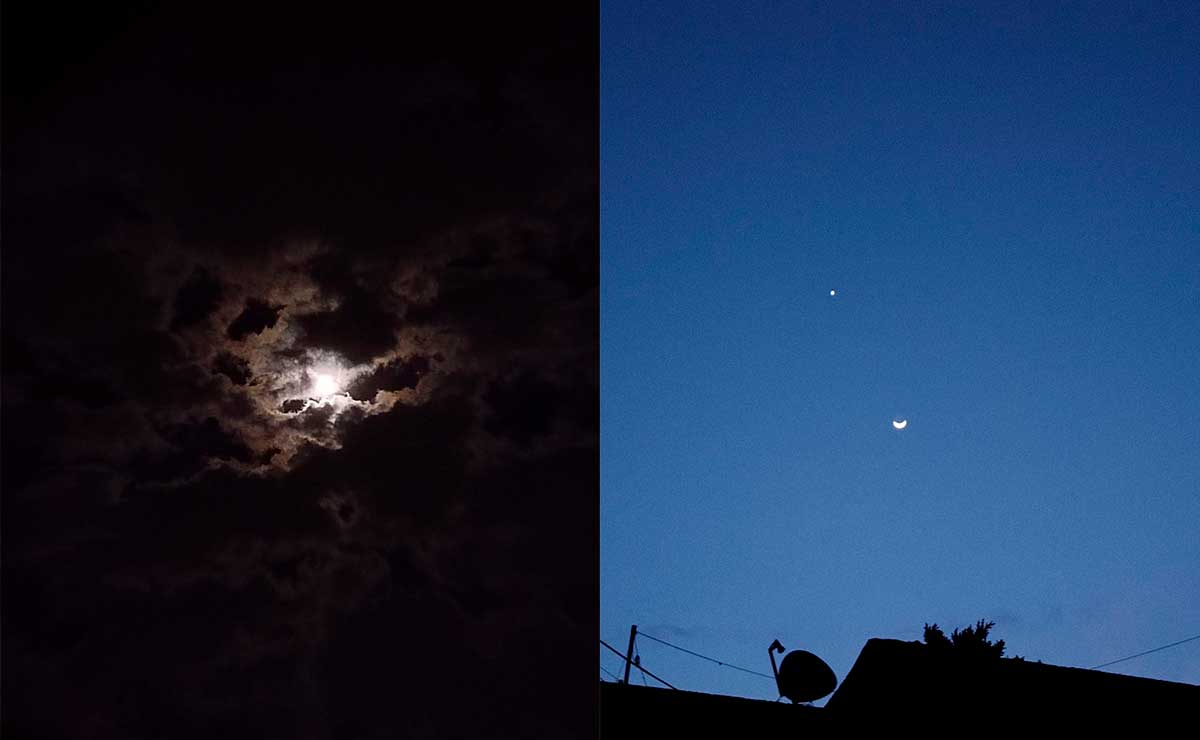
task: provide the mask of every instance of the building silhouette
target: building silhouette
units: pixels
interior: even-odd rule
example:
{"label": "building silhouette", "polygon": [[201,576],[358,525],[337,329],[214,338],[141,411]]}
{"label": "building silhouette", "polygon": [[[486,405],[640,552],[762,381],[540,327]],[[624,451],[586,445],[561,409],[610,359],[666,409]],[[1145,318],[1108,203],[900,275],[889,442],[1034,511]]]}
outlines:
{"label": "building silhouette", "polygon": [[1142,735],[1188,736],[1195,731],[1200,710],[1200,686],[1046,664],[1014,658],[983,659],[929,648],[925,643],[872,638],[824,707],[819,707],[614,683],[600,685],[600,738],[729,737],[763,738],[856,736],[860,731],[914,732],[936,735],[1016,734],[1041,736],[1050,732],[1074,735],[1081,731],[1132,732]]}

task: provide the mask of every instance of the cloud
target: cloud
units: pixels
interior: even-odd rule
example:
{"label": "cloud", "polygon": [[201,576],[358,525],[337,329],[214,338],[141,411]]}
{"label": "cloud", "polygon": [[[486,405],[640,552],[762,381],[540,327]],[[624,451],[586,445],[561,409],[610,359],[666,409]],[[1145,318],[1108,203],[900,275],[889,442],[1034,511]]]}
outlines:
{"label": "cloud", "polygon": [[264,330],[275,326],[283,306],[273,306],[256,299],[250,299],[243,310],[227,329],[227,334],[231,339],[239,341],[252,334],[259,334]]}
{"label": "cloud", "polygon": [[690,628],[668,623],[658,623],[653,625],[649,625],[646,632],[670,640],[684,640],[697,636],[697,628]]}
{"label": "cloud", "polygon": [[387,310],[375,299],[359,289],[342,300],[334,310],[297,316],[296,321],[304,335],[307,343],[336,353],[355,365],[366,363],[392,349],[395,343],[394,327],[398,318],[396,313]]}
{"label": "cloud", "polygon": [[[590,654],[596,624],[597,232],[594,78],[569,69],[594,64],[591,24],[470,34],[472,56],[451,52],[419,25],[313,23],[249,11],[235,24],[180,9],[133,29],[124,51],[95,61],[96,88],[84,79],[6,132],[3,379],[5,659],[22,680],[6,681],[6,725],[60,737],[235,736],[337,737],[372,732],[506,733],[551,736],[587,731],[592,669],[544,687],[561,651]],[[336,373],[347,393],[320,401],[309,398],[310,375]],[[534,721],[512,707],[551,706]],[[421,711],[398,716],[396,696]],[[457,711],[463,696],[477,703],[472,713]]]}
{"label": "cloud", "polygon": [[244,386],[248,383],[252,376],[248,361],[229,352],[220,352],[213,361],[213,371],[229,378],[234,384]]}
{"label": "cloud", "polygon": [[173,316],[170,326],[171,332],[192,326],[208,318],[217,306],[222,293],[222,284],[203,267],[197,267],[184,285],[180,288],[175,297]]}
{"label": "cloud", "polygon": [[376,366],[350,384],[346,391],[356,400],[367,401],[373,400],[380,391],[399,391],[416,388],[421,379],[432,369],[431,357],[420,355],[413,355],[403,359],[393,359]]}

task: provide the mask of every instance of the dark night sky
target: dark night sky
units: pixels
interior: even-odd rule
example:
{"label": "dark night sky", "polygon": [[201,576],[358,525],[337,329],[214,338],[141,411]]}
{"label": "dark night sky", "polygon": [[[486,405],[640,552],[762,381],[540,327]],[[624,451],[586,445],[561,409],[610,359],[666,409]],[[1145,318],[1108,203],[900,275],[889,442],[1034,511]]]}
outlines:
{"label": "dark night sky", "polygon": [[[594,7],[549,15],[345,11],[333,16],[298,9],[83,10],[71,16],[6,2],[4,23],[3,258],[3,719],[6,738],[571,736],[595,728],[594,640],[598,629],[598,20]],[[316,374],[335,377],[340,394],[314,398]]]}

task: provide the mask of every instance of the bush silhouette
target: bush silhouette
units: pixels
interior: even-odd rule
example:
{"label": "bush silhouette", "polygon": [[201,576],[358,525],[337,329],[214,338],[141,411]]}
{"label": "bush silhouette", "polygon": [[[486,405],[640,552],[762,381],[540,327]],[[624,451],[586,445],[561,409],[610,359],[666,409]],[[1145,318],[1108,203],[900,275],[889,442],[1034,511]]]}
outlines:
{"label": "bush silhouette", "polygon": [[996,658],[1002,657],[1005,649],[1004,639],[992,642],[987,639],[991,628],[995,626],[994,622],[986,622],[981,619],[975,625],[954,630],[949,638],[944,633],[937,624],[925,624],[924,633],[924,641],[927,646],[936,651],[950,653],[967,657]]}

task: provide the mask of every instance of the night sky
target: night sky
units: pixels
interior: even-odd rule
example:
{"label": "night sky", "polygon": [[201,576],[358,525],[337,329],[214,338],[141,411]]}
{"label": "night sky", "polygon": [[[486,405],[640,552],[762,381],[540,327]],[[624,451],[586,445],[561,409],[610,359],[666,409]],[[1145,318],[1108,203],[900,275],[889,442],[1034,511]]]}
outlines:
{"label": "night sky", "polygon": [[204,738],[562,737],[592,734],[596,721],[593,649],[598,628],[598,274],[598,15],[591,6],[559,12],[377,11],[207,4],[56,10],[27,2],[4,4],[3,193],[3,735],[16,738]]}
{"label": "night sky", "polygon": [[[601,6],[601,638],[624,650],[630,626],[697,652],[767,674],[771,640],[819,654],[843,679],[869,637],[918,640],[927,621],[950,630],[986,617],[1013,656],[1087,668],[1200,634],[1200,53],[1200,6],[1194,3],[858,2],[639,3],[614,0]],[[775,700],[774,683],[640,639],[642,664],[680,688]],[[1105,670],[1200,684],[1200,642],[1195,641]],[[621,659],[597,647],[600,667],[619,674]]]}

